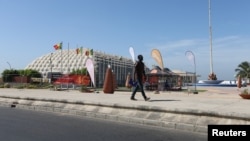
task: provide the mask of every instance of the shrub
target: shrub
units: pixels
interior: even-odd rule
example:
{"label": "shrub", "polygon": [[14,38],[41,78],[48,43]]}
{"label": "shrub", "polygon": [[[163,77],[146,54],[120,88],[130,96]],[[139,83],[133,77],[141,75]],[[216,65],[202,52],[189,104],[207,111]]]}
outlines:
{"label": "shrub", "polygon": [[26,88],[29,89],[35,89],[39,86],[35,85],[29,84],[31,85],[27,85]]}
{"label": "shrub", "polygon": [[244,89],[241,93],[242,94],[249,94],[248,89]]}
{"label": "shrub", "polygon": [[4,86],[4,88],[10,88],[10,84],[9,83],[5,83]]}

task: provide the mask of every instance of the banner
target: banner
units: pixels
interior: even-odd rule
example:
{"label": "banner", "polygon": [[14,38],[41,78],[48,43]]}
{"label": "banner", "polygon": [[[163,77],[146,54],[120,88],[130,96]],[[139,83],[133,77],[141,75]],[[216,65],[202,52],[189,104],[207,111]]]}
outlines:
{"label": "banner", "polygon": [[162,57],[160,51],[158,49],[154,49],[151,51],[151,55],[155,60],[158,64],[161,69],[164,70],[164,67]]}
{"label": "banner", "polygon": [[91,59],[87,59],[86,63],[86,67],[90,75],[91,80],[95,88],[95,84],[94,71],[94,65],[92,60]]}
{"label": "banner", "polygon": [[187,59],[189,60],[191,64],[195,66],[195,58],[194,54],[190,51],[186,51],[185,56],[186,54]]}
{"label": "banner", "polygon": [[131,56],[134,63],[135,63],[135,56],[133,47],[130,47],[129,50]]}

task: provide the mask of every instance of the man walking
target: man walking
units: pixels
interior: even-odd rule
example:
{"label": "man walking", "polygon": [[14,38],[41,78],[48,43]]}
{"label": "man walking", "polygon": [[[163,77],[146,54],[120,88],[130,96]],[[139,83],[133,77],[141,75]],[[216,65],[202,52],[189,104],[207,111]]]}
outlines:
{"label": "man walking", "polygon": [[138,55],[138,60],[139,60],[135,65],[134,76],[134,80],[137,80],[137,83],[133,92],[131,96],[131,100],[138,100],[136,99],[135,99],[135,95],[139,87],[141,90],[142,96],[143,96],[145,101],[151,100],[150,99],[150,98],[146,96],[144,90],[143,86],[143,82],[144,80],[142,79],[146,79],[145,68],[145,66],[143,62],[141,61],[143,61],[143,57],[142,55]]}

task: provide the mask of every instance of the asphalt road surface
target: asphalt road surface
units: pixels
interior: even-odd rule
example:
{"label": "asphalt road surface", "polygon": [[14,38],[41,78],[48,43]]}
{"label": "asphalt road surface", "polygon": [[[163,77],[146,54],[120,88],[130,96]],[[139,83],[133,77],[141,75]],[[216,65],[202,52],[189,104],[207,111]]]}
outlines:
{"label": "asphalt road surface", "polygon": [[174,129],[168,129],[141,125],[124,123],[98,119],[93,118],[81,117],[56,113],[43,112],[37,111],[17,109],[16,108],[0,107],[0,141],[207,141],[207,135],[198,133],[188,132],[183,131]]}

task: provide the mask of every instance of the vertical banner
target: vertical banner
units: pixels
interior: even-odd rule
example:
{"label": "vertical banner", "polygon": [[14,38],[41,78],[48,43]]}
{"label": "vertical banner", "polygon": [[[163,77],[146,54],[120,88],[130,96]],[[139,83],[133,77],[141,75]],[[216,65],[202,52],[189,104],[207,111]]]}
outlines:
{"label": "vertical banner", "polygon": [[185,54],[187,58],[194,67],[195,65],[195,57],[192,51],[186,51],[186,53]]}
{"label": "vertical banner", "polygon": [[158,64],[161,69],[164,70],[164,67],[162,57],[160,51],[158,49],[154,49],[151,51],[151,55],[155,60]]}
{"label": "vertical banner", "polygon": [[195,57],[192,51],[186,51],[186,53],[185,54],[190,63],[194,66],[194,77],[195,91],[194,90],[193,94],[198,94],[198,91],[196,91],[196,85],[197,81],[196,83],[197,79],[196,72],[196,68]]}
{"label": "vertical banner", "polygon": [[95,88],[95,84],[94,71],[94,65],[92,60],[91,59],[87,59],[86,63],[86,67],[90,75],[91,80]]}
{"label": "vertical banner", "polygon": [[129,50],[131,56],[134,63],[135,63],[135,55],[133,47],[130,47]]}

